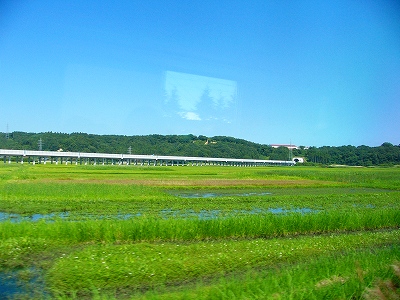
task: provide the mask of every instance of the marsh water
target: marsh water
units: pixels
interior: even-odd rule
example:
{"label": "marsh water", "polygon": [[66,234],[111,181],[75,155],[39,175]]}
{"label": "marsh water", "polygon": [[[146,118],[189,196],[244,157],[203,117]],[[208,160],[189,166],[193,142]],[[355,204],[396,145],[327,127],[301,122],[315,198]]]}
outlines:
{"label": "marsh water", "polygon": [[[185,209],[178,209],[170,207],[166,207],[157,211],[155,215],[163,219],[178,218],[196,218],[204,220],[237,216],[265,214],[278,214],[283,215],[291,213],[295,213],[306,214],[319,212],[319,210],[307,207],[296,207],[292,208],[274,207],[267,207],[253,207],[250,209],[233,209],[229,211],[220,209],[205,209],[201,210]],[[0,212],[0,222],[4,222],[8,221],[13,222],[39,222],[37,221],[53,222],[57,220],[70,221],[97,220],[125,220],[137,218],[148,214],[148,208],[143,208],[136,211],[107,214],[84,213],[74,212],[56,212],[40,214],[41,213],[27,214],[21,214],[5,212]],[[216,191],[210,190],[200,191],[196,190],[176,191],[165,191],[169,194],[180,198],[195,199],[210,199],[222,197],[252,197],[274,195],[268,191],[259,190],[255,191],[249,190],[239,192],[237,191]],[[370,208],[375,208],[369,204],[363,207]]]}
{"label": "marsh water", "polygon": [[[308,213],[317,212],[317,210],[305,207],[288,209],[279,207],[275,208],[254,208],[247,210],[244,209],[240,210],[233,210],[228,212],[221,210],[213,209],[215,210],[204,210],[196,211],[191,209],[185,210],[167,208],[160,210],[158,214],[162,219],[179,218],[197,218],[201,220],[207,220],[242,215],[248,215],[265,214],[269,213],[276,214],[301,213],[303,214]],[[36,222],[38,221],[53,222],[57,220],[71,221],[86,220],[104,220],[108,219],[113,220],[124,220],[133,219],[142,216],[144,213],[139,212],[109,215],[83,214],[76,214],[72,215],[67,212],[43,214],[23,215],[12,213],[0,212],[0,222],[4,222],[8,221],[17,223],[20,222]]]}
{"label": "marsh water", "polygon": [[25,273],[28,274],[29,278],[22,279],[20,273],[14,271],[10,272],[0,272],[0,299],[32,299],[30,298],[38,299],[38,297],[48,299],[48,295],[45,288],[45,282],[43,277],[40,271],[33,267],[25,270]]}
{"label": "marsh water", "polygon": [[17,280],[15,277],[4,273],[5,274],[0,273],[0,299],[6,299],[21,292],[21,288],[18,284]]}
{"label": "marsh water", "polygon": [[[233,209],[228,211],[221,209],[205,209],[201,210],[187,209],[179,209],[167,207],[156,212],[157,216],[163,219],[184,218],[196,218],[202,220],[208,220],[233,217],[237,216],[273,214],[282,216],[293,213],[306,214],[317,213],[320,211],[312,208],[304,207],[287,208],[281,207],[255,207],[244,209]],[[113,220],[123,220],[134,219],[147,214],[145,209],[132,212],[125,213],[107,214],[82,213],[74,212],[55,212],[44,214],[35,213],[29,215],[25,215],[14,213],[0,212],[0,222],[55,222],[56,220],[69,221],[100,220],[104,219]],[[22,285],[16,273],[0,273],[0,299],[19,297],[18,295],[29,295],[30,292],[28,286],[40,286],[44,287],[41,277],[38,273],[29,281]],[[167,191],[168,194],[181,198],[196,199],[194,198],[202,199],[226,197],[252,197],[273,195],[273,193],[266,191],[254,191],[248,190],[240,192],[234,191],[214,191],[210,190],[206,191],[190,190],[185,191]],[[374,208],[372,204],[362,205],[367,208]],[[354,204],[355,208],[361,204]]]}

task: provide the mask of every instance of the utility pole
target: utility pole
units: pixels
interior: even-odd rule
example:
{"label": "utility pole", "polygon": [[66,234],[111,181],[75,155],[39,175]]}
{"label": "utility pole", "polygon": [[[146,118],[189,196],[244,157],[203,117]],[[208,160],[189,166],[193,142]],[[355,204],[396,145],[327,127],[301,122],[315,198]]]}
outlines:
{"label": "utility pole", "polygon": [[39,151],[42,151],[43,145],[42,139],[40,138],[38,142]]}
{"label": "utility pole", "polygon": [[8,141],[9,138],[9,126],[7,122],[7,125],[6,136],[5,136]]}
{"label": "utility pole", "polygon": [[[130,145],[128,149],[128,154],[131,155],[132,153],[132,148]],[[129,158],[127,163],[130,165],[131,163],[131,159]]]}

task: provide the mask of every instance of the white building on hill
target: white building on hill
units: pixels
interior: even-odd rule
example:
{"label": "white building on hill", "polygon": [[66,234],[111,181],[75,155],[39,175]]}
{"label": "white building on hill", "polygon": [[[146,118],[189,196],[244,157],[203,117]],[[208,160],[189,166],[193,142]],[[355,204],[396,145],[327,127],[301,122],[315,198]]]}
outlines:
{"label": "white building on hill", "polygon": [[274,148],[285,147],[289,149],[299,149],[299,147],[295,145],[287,144],[270,144],[270,146]]}

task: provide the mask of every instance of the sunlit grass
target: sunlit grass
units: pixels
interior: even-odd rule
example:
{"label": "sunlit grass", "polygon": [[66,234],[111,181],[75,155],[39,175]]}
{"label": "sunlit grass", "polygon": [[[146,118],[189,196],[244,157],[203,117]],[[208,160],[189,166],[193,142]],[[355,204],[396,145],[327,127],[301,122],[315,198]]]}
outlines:
{"label": "sunlit grass", "polygon": [[[400,239],[399,230],[389,232],[363,233],[344,235],[311,236],[285,239],[271,239],[233,240],[184,243],[159,243],[155,244],[143,243],[119,245],[99,245],[89,246],[84,249],[67,254],[61,254],[49,272],[49,282],[60,294],[68,294],[72,291],[82,292],[88,287],[96,289],[111,289],[117,287],[139,289],[192,282],[196,279],[224,276],[236,272],[245,272],[253,268],[257,269],[271,267],[275,265],[290,264],[307,260],[313,261],[318,257],[338,256],[342,258],[352,252],[373,248],[385,247],[394,243],[397,247],[396,254],[400,255]],[[313,274],[312,278],[317,283],[321,274]],[[330,278],[334,275],[338,276],[347,276],[343,274],[337,274],[333,268]],[[350,279],[343,277],[344,282]],[[299,285],[297,281],[292,285]]]}
{"label": "sunlit grass", "polygon": [[[378,278],[391,280],[392,266],[398,261],[400,253],[399,246],[390,248],[366,249],[333,255],[323,255],[316,257],[309,257],[294,264],[276,264],[271,267],[260,268],[256,270],[251,269],[241,274],[233,274],[217,278],[213,280],[206,280],[201,283],[175,288],[161,287],[143,294],[138,292],[129,299],[317,299],[397,299],[396,289],[400,286],[392,283],[394,287],[393,298],[379,297],[369,291],[376,290],[375,284]],[[108,296],[107,299],[115,299],[115,296]]]}
{"label": "sunlit grass", "polygon": [[211,239],[272,237],[303,234],[318,234],[323,233],[368,230],[373,230],[383,228],[397,228],[400,223],[400,210],[387,209],[363,210],[355,210],[348,211],[336,211],[304,214],[300,213],[290,213],[286,215],[278,215],[271,213],[264,215],[247,215],[203,220],[198,218],[178,219],[180,218],[163,219],[152,217],[139,217],[128,220],[90,220],[78,222],[71,222],[60,220],[49,222],[42,221],[36,222],[24,221],[20,223],[4,222],[0,223],[0,238],[4,239],[27,236],[34,238],[39,238],[64,241],[69,241],[70,243],[99,241],[110,242],[133,241],[155,241],[160,240],[187,241]]}
{"label": "sunlit grass", "polygon": [[[204,210],[219,210],[225,213],[242,210],[277,208],[308,208],[321,210],[338,209],[350,209],[355,206],[380,208],[390,206],[394,209],[399,208],[400,204],[397,200],[400,192],[380,189],[341,187],[318,187],[289,188],[276,187],[236,188],[222,189],[210,187],[180,189],[180,191],[188,192],[210,191],[217,194],[217,198],[197,199],[190,199],[181,197],[172,193],[170,188],[138,185],[114,184],[109,184],[49,183],[35,183],[29,182],[7,183],[0,183],[0,211],[4,212],[26,214],[68,212],[72,214],[102,214],[135,213],[158,215],[161,210],[167,209],[184,211],[191,210],[197,211]],[[240,193],[245,193],[250,191],[256,193],[252,196],[240,196]],[[257,195],[257,193],[267,192],[271,194]],[[238,194],[232,197],[229,193]]]}
{"label": "sunlit grass", "polygon": [[[391,264],[400,259],[399,251],[400,203],[400,168],[347,168],[269,167],[244,168],[205,166],[199,167],[177,166],[173,167],[30,165],[0,164],[0,212],[27,215],[56,213],[50,220],[29,221],[16,218],[0,222],[0,269],[16,276],[23,287],[36,275],[46,281],[49,298],[70,299],[310,299],[360,299],[378,278],[387,278]],[[213,198],[186,198],[179,194],[202,193],[215,193]]]}

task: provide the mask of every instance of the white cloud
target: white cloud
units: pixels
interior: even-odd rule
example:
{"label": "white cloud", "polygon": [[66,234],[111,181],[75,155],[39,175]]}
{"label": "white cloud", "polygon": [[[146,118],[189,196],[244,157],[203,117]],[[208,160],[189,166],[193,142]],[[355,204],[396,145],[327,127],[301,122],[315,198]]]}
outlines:
{"label": "white cloud", "polygon": [[179,115],[183,118],[189,120],[200,121],[201,119],[197,113],[191,112],[180,112]]}

